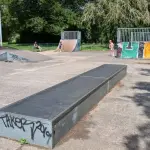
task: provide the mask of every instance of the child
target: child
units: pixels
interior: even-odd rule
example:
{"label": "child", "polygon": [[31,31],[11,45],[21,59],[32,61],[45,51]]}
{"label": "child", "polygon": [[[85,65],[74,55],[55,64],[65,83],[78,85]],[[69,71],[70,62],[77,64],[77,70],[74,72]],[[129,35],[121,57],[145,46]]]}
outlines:
{"label": "child", "polygon": [[59,46],[59,51],[62,52],[62,44],[63,46],[62,41],[60,41]]}
{"label": "child", "polygon": [[109,47],[111,55],[110,53],[110,55],[114,57],[115,55],[114,48],[114,44],[112,40],[109,40]]}
{"label": "child", "polygon": [[41,52],[41,47],[38,45],[36,41],[35,40],[34,46],[35,48],[40,50]]}

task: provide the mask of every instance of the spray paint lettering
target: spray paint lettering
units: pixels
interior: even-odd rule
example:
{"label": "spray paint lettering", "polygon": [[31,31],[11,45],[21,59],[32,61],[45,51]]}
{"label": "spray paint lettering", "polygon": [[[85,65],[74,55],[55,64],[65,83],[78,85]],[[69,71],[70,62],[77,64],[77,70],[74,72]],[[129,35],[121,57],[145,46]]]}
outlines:
{"label": "spray paint lettering", "polygon": [[140,42],[139,44],[138,57],[139,58],[143,58],[143,54],[144,46],[145,43],[144,42]]}
{"label": "spray paint lettering", "polygon": [[121,58],[138,58],[139,43],[140,42],[122,42],[123,46],[122,45],[123,48],[122,49]]}
{"label": "spray paint lettering", "polygon": [[28,59],[20,57],[16,55],[9,53],[10,56],[13,60],[26,61],[28,62]]}
{"label": "spray paint lettering", "polygon": [[144,58],[150,58],[150,42],[146,42],[144,46]]}
{"label": "spray paint lettering", "polygon": [[24,132],[26,132],[26,126],[30,126],[31,130],[31,139],[34,140],[35,134],[38,131],[40,131],[43,136],[43,138],[47,137],[48,139],[49,140],[52,136],[48,130],[47,127],[45,127],[41,121],[37,121],[35,122],[26,120],[25,118],[21,118],[15,117],[7,114],[5,115],[0,117],[0,118],[3,122],[3,123],[6,128],[10,128],[14,129],[17,128],[23,131]]}

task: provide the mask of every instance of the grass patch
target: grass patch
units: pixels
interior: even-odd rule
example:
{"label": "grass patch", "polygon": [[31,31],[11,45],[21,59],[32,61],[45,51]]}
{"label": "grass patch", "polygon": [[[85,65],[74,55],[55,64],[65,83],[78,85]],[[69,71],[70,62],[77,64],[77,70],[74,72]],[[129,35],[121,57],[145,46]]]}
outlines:
{"label": "grass patch", "polygon": [[[38,49],[35,49],[33,45],[34,44],[10,44],[6,42],[4,44],[3,42],[3,47],[8,48],[20,50],[25,50],[34,51],[38,51]],[[55,50],[56,49],[58,44],[53,43],[55,44],[51,43],[43,43],[38,45],[41,47],[42,47],[42,51]]]}
{"label": "grass patch", "polygon": [[19,141],[21,145],[29,144],[26,139],[20,139]]}
{"label": "grass patch", "polygon": [[108,46],[100,44],[82,44],[81,47],[81,51],[107,51],[108,50]]}
{"label": "grass patch", "polygon": [[[37,51],[38,51],[38,50],[34,48],[33,44],[29,43],[31,44],[10,44],[6,42],[4,42],[3,45],[3,47],[13,49],[22,50]],[[107,45],[97,44],[82,44],[81,47],[81,51],[106,51],[108,50],[108,46]],[[58,45],[58,43],[42,43],[38,44],[42,47],[42,51],[55,50],[56,50],[56,49]]]}

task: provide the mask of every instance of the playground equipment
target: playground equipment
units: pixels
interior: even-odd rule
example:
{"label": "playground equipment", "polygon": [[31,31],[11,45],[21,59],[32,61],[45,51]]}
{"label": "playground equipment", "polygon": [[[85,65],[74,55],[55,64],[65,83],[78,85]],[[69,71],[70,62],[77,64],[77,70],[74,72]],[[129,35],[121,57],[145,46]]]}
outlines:
{"label": "playground equipment", "polygon": [[150,59],[150,28],[118,28],[117,33],[117,39],[118,47],[117,56],[121,58],[139,58]]}
{"label": "playground equipment", "polygon": [[[61,33],[62,48],[62,51],[65,52],[71,52],[78,51],[80,50],[81,40],[81,32],[79,31],[65,31]],[[59,44],[57,49],[58,50],[59,48]]]}

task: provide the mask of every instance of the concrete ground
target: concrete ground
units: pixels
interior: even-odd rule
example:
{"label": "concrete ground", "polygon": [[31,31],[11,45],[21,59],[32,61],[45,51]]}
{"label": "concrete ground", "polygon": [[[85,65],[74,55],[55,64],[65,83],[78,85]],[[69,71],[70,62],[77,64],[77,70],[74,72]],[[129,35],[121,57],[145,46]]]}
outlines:
{"label": "concrete ground", "polygon": [[[94,109],[90,112],[56,145],[55,150],[126,150],[150,150],[150,60],[123,60],[110,57],[107,52],[87,52],[67,53],[45,52],[43,54],[51,57],[52,59],[44,62],[36,63],[10,63],[0,62],[0,107],[3,107],[14,102],[61,82],[95,67],[106,63],[127,64],[128,66],[128,74],[108,95],[104,97]],[[25,145],[21,146],[18,142],[0,137],[0,150],[46,150],[42,148],[29,145]]]}

